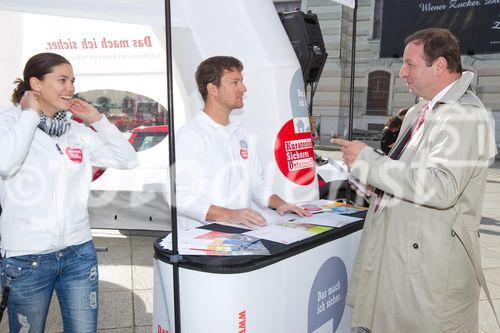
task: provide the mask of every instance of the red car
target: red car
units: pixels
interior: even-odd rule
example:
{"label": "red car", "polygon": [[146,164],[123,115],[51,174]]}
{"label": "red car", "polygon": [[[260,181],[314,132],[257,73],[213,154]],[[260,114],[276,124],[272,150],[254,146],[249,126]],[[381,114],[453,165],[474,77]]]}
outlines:
{"label": "red car", "polygon": [[136,151],[141,151],[149,148],[154,146],[163,140],[168,134],[168,125],[158,125],[154,126],[141,126],[133,129],[129,141],[132,145]]}

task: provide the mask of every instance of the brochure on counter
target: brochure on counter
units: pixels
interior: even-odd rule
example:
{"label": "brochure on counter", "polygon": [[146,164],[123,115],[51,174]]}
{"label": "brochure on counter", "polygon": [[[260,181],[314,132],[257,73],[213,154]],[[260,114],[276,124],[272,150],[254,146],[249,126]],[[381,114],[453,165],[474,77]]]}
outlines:
{"label": "brochure on counter", "polygon": [[332,212],[338,214],[353,214],[358,212],[367,210],[367,208],[346,203],[343,201],[333,201],[321,199],[322,200],[310,201],[296,204],[305,210],[310,212],[314,214],[324,212]]}
{"label": "brochure on counter", "polygon": [[[192,228],[194,229],[182,230],[178,232],[178,248],[179,254],[188,255],[208,255],[219,256],[242,255],[269,255],[269,252],[258,238],[243,234],[234,234],[208,230],[204,229]],[[172,250],[172,234],[170,234],[162,240],[159,245],[166,249]]]}
{"label": "brochure on counter", "polygon": [[[249,230],[240,234],[235,234],[196,228],[178,231],[178,248],[179,254],[188,255],[209,255],[220,256],[243,255],[266,255],[270,254],[260,240],[264,239],[284,244],[290,244],[342,226],[361,220],[361,218],[347,216],[341,214],[350,214],[365,210],[366,208],[329,200],[316,200],[296,204],[315,214],[310,217],[301,217],[295,214],[289,213],[282,215],[271,209],[257,210],[266,220],[267,225],[253,230],[243,225],[223,222],[216,223]],[[165,249],[172,249],[171,233],[161,241],[160,245]]]}

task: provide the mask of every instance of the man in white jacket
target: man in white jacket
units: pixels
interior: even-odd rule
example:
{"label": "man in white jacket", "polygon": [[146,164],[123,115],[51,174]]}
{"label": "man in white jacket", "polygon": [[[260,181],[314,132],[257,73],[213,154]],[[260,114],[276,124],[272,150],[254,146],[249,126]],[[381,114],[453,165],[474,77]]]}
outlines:
{"label": "man in white jacket", "polygon": [[266,221],[259,212],[251,208],[252,200],[261,205],[276,209],[278,213],[293,212],[302,216],[311,216],[300,207],[288,203],[269,190],[264,182],[261,165],[257,157],[252,136],[244,129],[231,123],[229,117],[232,111],[243,107],[243,100],[246,90],[242,75],[243,65],[237,58],[224,56],[216,56],[205,60],[199,65],[195,75],[199,91],[205,102],[204,111],[179,130],[176,137],[177,171],[177,200],[180,228],[186,228],[199,226],[208,221],[222,221],[241,225],[250,228],[266,225]]}

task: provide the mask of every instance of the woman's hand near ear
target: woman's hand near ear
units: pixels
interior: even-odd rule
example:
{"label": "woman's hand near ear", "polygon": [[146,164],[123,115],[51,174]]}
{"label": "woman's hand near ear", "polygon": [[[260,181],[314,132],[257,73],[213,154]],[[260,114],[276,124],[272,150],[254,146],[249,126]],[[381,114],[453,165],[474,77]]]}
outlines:
{"label": "woman's hand near ear", "polygon": [[27,90],[23,95],[20,102],[19,103],[22,109],[31,109],[39,114],[41,113],[38,100],[40,95],[39,96],[39,92]]}
{"label": "woman's hand near ear", "polygon": [[69,110],[73,115],[81,119],[86,123],[91,124],[99,120],[103,117],[97,109],[90,104],[84,101],[77,98],[71,99]]}

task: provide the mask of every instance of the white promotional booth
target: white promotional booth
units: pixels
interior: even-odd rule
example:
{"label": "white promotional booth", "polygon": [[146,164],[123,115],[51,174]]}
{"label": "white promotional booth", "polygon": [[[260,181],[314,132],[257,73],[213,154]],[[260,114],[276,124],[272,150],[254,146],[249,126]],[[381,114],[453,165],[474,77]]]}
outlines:
{"label": "white promotional booth", "polygon": [[[2,34],[3,43],[12,47],[2,49],[3,56],[0,65],[3,75],[0,85],[0,107],[7,107],[13,79],[21,76],[23,65],[30,56],[39,52],[57,52],[68,58],[74,67],[78,91],[113,89],[141,94],[157,101],[175,115],[175,130],[202,111],[202,103],[194,79],[195,68],[203,59],[216,55],[233,55],[244,63],[244,81],[247,89],[244,108],[233,112],[231,121],[244,126],[257,135],[257,151],[263,166],[265,180],[275,193],[291,203],[318,199],[318,188],[305,90],[300,65],[271,0],[167,0],[171,7],[171,27],[172,49],[173,87],[168,87],[165,66],[168,58],[165,33],[164,0],[83,1],[79,2],[33,0],[27,1],[3,0],[0,4],[0,26],[13,34]],[[195,333],[206,332],[350,332],[351,313],[345,302],[348,284],[361,233],[362,221],[318,235],[306,240],[285,246],[270,242],[265,243],[271,252],[270,256],[227,257],[187,256],[177,263],[179,257],[155,244],[153,332],[170,333],[181,327],[183,332]],[[115,192],[126,191],[137,197],[149,192],[160,193],[168,189],[169,150],[167,138],[152,148],[139,152],[141,167],[129,171],[107,170],[93,185],[94,190]],[[173,90],[173,101],[167,101],[167,89]],[[172,291],[177,290],[180,302],[176,301]],[[352,6],[354,1],[339,1]],[[178,283],[173,281],[178,273]]]}
{"label": "white promotional booth", "polygon": [[[348,285],[361,234],[362,220],[339,229],[333,230],[287,246],[267,241],[262,241],[272,254],[268,256],[213,257],[199,256],[185,256],[183,262],[179,264],[180,294],[180,307],[182,332],[215,332],[219,333],[240,332],[269,332],[278,333],[305,332],[312,333],[351,332],[352,309],[345,304]],[[153,332],[175,332],[173,323],[174,313],[173,276],[170,251],[165,251],[156,242],[155,247],[156,259],[154,269],[154,299]]]}

